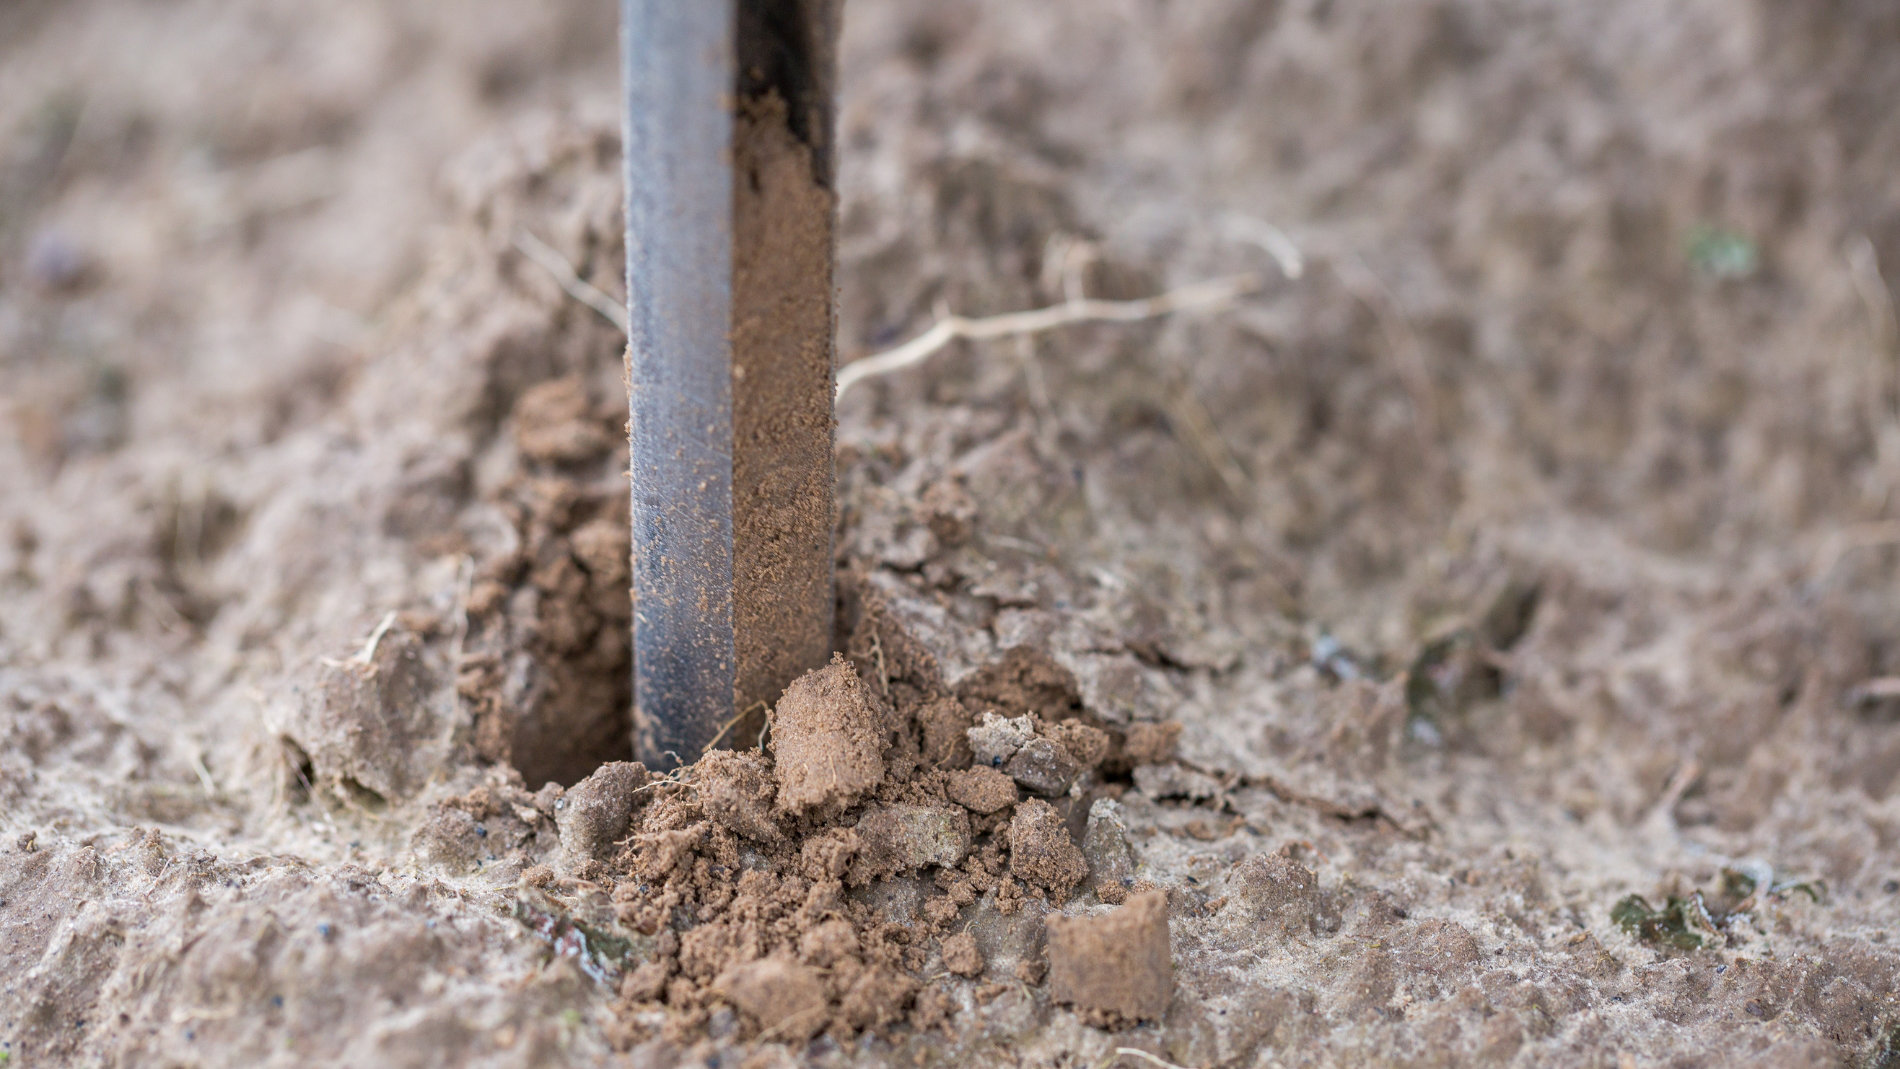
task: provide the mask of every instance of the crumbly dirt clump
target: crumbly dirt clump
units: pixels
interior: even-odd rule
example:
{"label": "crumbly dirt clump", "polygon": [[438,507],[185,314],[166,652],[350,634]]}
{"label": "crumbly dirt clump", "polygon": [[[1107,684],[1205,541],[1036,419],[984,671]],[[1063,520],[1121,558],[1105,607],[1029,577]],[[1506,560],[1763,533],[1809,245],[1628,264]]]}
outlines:
{"label": "crumbly dirt clump", "polygon": [[779,810],[788,814],[846,807],[881,783],[885,774],[882,756],[885,743],[880,730],[882,719],[853,667],[839,659],[828,667],[799,677],[779,700],[771,720],[775,752],[782,755],[777,767]]}
{"label": "crumbly dirt clump", "polygon": [[[1040,797],[1019,801],[1018,780],[1043,776],[1041,768],[1016,776],[988,767],[944,771],[918,755],[930,723],[921,704],[887,707],[871,693],[851,663],[839,659],[794,681],[771,712],[770,751],[714,752],[672,776],[650,780],[617,764],[569,790],[563,802],[588,814],[562,817],[563,844],[586,866],[605,837],[623,844],[607,866],[587,871],[611,884],[617,922],[645,942],[646,954],[620,980],[621,1010],[628,1040],[654,1032],[677,1043],[738,1028],[755,1040],[799,1043],[825,1031],[840,1040],[901,1024],[928,1030],[957,998],[949,985],[985,972],[979,936],[1005,917],[1030,919],[1065,904],[1089,871],[1062,812]],[[1046,724],[1030,712],[1010,722],[1018,751],[1041,748],[1067,768],[1066,808],[1085,807],[1092,793],[1125,789],[1105,783],[1093,772],[1107,751],[1107,733],[1075,720]],[[1013,978],[1040,977],[1043,966],[1017,952]],[[607,831],[595,819],[611,809],[620,827]],[[1148,1011],[1151,996],[1126,1012],[1130,1020]]]}

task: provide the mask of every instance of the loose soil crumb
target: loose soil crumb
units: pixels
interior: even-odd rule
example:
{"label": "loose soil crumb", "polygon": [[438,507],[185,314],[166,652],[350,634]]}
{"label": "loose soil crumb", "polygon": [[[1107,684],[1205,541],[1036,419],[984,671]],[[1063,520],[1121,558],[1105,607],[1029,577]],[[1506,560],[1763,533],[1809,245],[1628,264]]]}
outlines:
{"label": "loose soil crumb", "polygon": [[1018,804],[1009,824],[1010,871],[1014,876],[1062,897],[1087,874],[1086,864],[1080,851],[1070,837],[1066,822],[1061,814],[1045,801],[1031,799]]}
{"label": "loose soil crumb", "polygon": [[977,767],[950,772],[945,779],[945,791],[949,798],[978,815],[987,816],[1015,804],[1019,799],[1019,792],[1015,781],[1005,773],[989,767]]}
{"label": "loose soil crumb", "polygon": [[973,935],[968,932],[961,932],[944,938],[941,945],[941,956],[944,967],[952,973],[966,978],[975,976],[983,972],[984,962]]}

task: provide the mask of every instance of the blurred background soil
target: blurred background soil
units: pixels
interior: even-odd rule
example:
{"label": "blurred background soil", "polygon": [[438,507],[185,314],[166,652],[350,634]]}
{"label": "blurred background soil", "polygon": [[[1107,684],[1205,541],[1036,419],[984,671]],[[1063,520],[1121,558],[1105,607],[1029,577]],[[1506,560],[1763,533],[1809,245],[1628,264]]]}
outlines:
{"label": "blurred background soil", "polygon": [[[840,404],[841,589],[862,674],[901,687],[912,664],[983,700],[1029,658],[1063,681],[1048,695],[1108,725],[1178,721],[1183,761],[1118,784],[1134,874],[1169,892],[1176,988],[1166,1019],[1113,1033],[1090,1027],[1036,985],[936,980],[957,1008],[948,1030],[749,1049],[729,1027],[681,1043],[629,1034],[572,882],[536,899],[522,874],[556,862],[559,791],[628,749],[623,339],[524,250],[542,241],[616,299],[624,293],[612,4],[318,4],[17,0],[0,7],[0,1048],[8,1065],[491,1065],[851,1062],[1102,1065],[1131,1047],[1180,1065],[1900,1065],[1900,501],[1900,9],[1885,0],[1405,0],[852,1],[847,10],[841,131],[840,355],[886,349],[948,312],[987,314],[1254,271],[1264,285],[1229,311],[966,346],[854,389]],[[1629,894],[1690,904],[1647,927],[1611,918]]]}

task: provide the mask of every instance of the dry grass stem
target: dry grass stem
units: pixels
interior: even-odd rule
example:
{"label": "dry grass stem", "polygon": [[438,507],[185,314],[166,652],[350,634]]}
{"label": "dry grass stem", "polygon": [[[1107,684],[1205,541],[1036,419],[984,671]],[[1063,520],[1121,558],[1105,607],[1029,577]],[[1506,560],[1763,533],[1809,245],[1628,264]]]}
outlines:
{"label": "dry grass stem", "polygon": [[1299,247],[1281,228],[1253,216],[1232,213],[1223,220],[1228,236],[1236,240],[1255,245],[1273,258],[1285,277],[1292,281],[1303,277],[1305,270],[1305,258]]}
{"label": "dry grass stem", "polygon": [[1113,1051],[1117,1059],[1124,1057],[1133,1057],[1164,1069],[1185,1069],[1187,1068],[1167,1061],[1146,1051],[1129,1047],[1118,1047]]}
{"label": "dry grass stem", "polygon": [[362,648],[348,659],[320,658],[320,662],[330,667],[343,667],[347,665],[355,665],[361,667],[371,666],[380,643],[397,620],[397,614],[393,610],[386,613],[366,640]]}
{"label": "dry grass stem", "polygon": [[625,333],[629,328],[626,309],[611,296],[580,277],[565,257],[526,229],[519,229],[512,242],[520,252],[549,273],[565,293],[596,311],[599,315]]}
{"label": "dry grass stem", "polygon": [[1043,308],[984,317],[945,316],[924,333],[898,347],[854,361],[838,370],[837,393],[840,398],[850,387],[868,378],[889,374],[920,363],[955,340],[983,340],[1040,333],[1070,325],[1089,322],[1136,322],[1180,312],[1220,310],[1259,288],[1260,280],[1255,274],[1246,274],[1193,283],[1155,296],[1134,300],[1072,299]]}

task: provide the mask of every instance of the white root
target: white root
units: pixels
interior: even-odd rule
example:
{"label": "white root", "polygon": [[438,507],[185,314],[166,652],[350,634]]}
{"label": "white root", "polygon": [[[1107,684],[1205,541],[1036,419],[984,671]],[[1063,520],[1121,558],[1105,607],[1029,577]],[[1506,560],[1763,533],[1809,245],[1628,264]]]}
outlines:
{"label": "white root", "polygon": [[895,372],[920,363],[955,340],[982,340],[1039,333],[1070,325],[1089,322],[1132,322],[1156,318],[1178,312],[1219,310],[1260,287],[1258,275],[1244,274],[1195,283],[1146,298],[1132,300],[1070,299],[1048,307],[984,317],[944,316],[922,334],[897,347],[847,364],[838,371],[836,390],[840,397],[852,386],[867,379]]}
{"label": "white root", "polygon": [[627,312],[621,304],[603,291],[579,277],[570,263],[556,250],[524,228],[517,231],[512,243],[520,252],[548,272],[569,296],[591,308],[626,334],[629,329]]}

